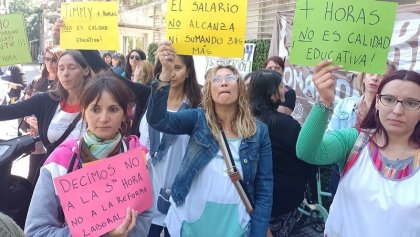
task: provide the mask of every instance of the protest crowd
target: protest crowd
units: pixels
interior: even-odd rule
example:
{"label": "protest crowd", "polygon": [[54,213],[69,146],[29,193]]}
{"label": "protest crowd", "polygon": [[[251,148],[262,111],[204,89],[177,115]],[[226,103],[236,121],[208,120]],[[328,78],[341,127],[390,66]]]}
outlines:
{"label": "protest crowd", "polygon": [[[292,116],[297,104],[297,93],[285,80],[285,63],[288,58],[272,55],[265,60],[264,66],[244,75],[235,66],[218,64],[206,71],[203,85],[199,84],[198,71],[192,54],[179,53],[177,42],[162,41],[156,50],[154,63],[149,62],[143,49],[132,49],[126,54],[115,52],[100,53],[99,48],[81,49],[65,49],[59,44],[45,48],[37,55],[42,72],[28,84],[20,65],[11,64],[2,79],[7,81],[8,95],[0,107],[0,121],[19,119],[20,130],[31,136],[40,138],[30,156],[28,179],[34,188],[24,224],[0,213],[0,236],[106,236],[181,237],[196,236],[235,237],[292,236],[294,228],[305,215],[304,207],[314,210],[319,206],[319,166],[332,166],[329,191],[333,198],[322,230],[325,237],[382,236],[420,237],[420,73],[415,70],[403,70],[389,60],[375,61],[375,69],[355,72],[354,82],[360,95],[337,99],[337,73],[351,70],[334,57],[313,59],[311,77],[317,95],[303,124]],[[55,21],[54,32],[58,42],[63,40],[61,33],[67,25],[65,18]],[[205,4],[195,10],[217,11],[217,7]],[[232,3],[230,9],[241,9]]]}

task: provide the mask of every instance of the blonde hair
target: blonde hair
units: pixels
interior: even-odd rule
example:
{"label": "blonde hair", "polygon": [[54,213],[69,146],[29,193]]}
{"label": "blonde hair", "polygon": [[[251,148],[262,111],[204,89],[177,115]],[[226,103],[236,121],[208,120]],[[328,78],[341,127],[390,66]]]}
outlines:
{"label": "blonde hair", "polygon": [[154,65],[150,62],[146,60],[142,60],[140,63],[142,68],[142,75],[140,75],[140,77],[138,81],[139,82],[143,84],[146,84],[152,81],[154,74],[153,76]]}
{"label": "blonde hair", "polygon": [[[364,80],[366,76],[366,73],[358,73],[354,81],[354,84],[355,88],[361,92],[361,94],[364,94],[366,89],[365,87]],[[392,63],[388,61],[387,60],[386,66],[387,64],[385,74],[384,76],[386,76],[396,71],[396,66]]]}
{"label": "blonde hair", "polygon": [[219,140],[219,134],[221,127],[221,122],[217,115],[215,111],[215,105],[213,99],[211,95],[211,88],[212,82],[211,78],[216,74],[218,70],[222,69],[226,69],[230,70],[239,77],[238,82],[239,95],[237,103],[237,109],[236,118],[232,122],[232,130],[237,133],[239,137],[246,138],[253,136],[256,132],[256,121],[252,114],[250,109],[250,105],[245,85],[238,71],[233,66],[227,65],[220,65],[212,69],[205,81],[203,98],[202,102],[202,106],[205,112],[207,123],[210,129],[213,136],[216,140]]}

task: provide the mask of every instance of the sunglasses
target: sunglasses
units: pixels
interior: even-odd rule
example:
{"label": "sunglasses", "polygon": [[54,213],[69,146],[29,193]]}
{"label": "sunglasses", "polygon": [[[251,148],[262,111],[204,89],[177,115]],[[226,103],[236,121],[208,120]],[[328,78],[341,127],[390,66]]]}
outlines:
{"label": "sunglasses", "polygon": [[47,63],[52,62],[50,63],[55,63],[58,61],[56,59],[47,57],[44,57],[44,62]]}
{"label": "sunglasses", "polygon": [[131,55],[130,58],[131,60],[135,60],[133,59],[137,60],[137,61],[141,59],[141,57],[139,56]]}

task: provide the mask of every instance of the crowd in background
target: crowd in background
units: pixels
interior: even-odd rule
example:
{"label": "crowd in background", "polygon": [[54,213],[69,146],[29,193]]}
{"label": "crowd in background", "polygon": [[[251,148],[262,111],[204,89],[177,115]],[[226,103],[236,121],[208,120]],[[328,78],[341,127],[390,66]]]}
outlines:
{"label": "crowd in background", "polygon": [[[20,223],[27,236],[71,236],[53,182],[54,178],[82,168],[82,164],[110,157],[137,147],[147,150],[147,162],[153,188],[153,207],[141,214],[128,207],[122,224],[108,233],[108,236],[167,236],[289,236],[302,214],[299,208],[305,197],[314,196],[317,165],[335,164],[330,191],[335,195],[325,227],[325,236],[420,236],[420,169],[420,74],[414,71],[398,70],[389,62],[384,75],[360,73],[355,82],[359,85],[361,96],[342,99],[335,103],[336,78],[332,72],[343,69],[326,61],[320,62],[315,68],[312,79],[320,95],[302,127],[291,115],[296,103],[296,92],[283,82],[284,60],[277,56],[267,58],[263,69],[257,70],[242,78],[236,68],[228,65],[220,65],[207,72],[204,86],[199,86],[192,56],[178,55],[167,41],[157,48],[155,65],[146,60],[146,54],[141,49],[133,49],[125,56],[119,53],[101,55],[95,50],[62,50],[57,46],[47,47],[40,58],[41,74],[27,86],[23,70],[18,66],[10,66],[8,74],[1,79],[9,81],[8,99],[0,107],[0,120],[23,118],[22,131],[41,138],[30,158],[30,169],[28,177],[35,187],[25,225]],[[239,180],[250,203],[251,209],[233,184]],[[230,173],[225,160],[231,160],[235,172]],[[318,200],[308,198],[308,202],[314,204]],[[239,179],[233,177],[239,173]]]}

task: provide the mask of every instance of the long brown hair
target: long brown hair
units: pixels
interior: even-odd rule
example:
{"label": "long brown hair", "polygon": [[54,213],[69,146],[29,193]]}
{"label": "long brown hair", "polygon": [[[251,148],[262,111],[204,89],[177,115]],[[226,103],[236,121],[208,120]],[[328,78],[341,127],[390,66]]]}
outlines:
{"label": "long brown hair", "polygon": [[80,107],[84,120],[85,118],[85,112],[89,105],[94,101],[99,101],[103,92],[107,92],[112,95],[112,96],[118,104],[124,111],[125,120],[122,125],[122,135],[128,135],[127,133],[129,129],[128,125],[129,123],[129,115],[128,117],[129,104],[134,101],[134,98],[132,92],[123,81],[115,77],[114,73],[106,72],[98,74],[96,80],[89,84],[86,88],[82,93],[80,97]]}
{"label": "long brown hair", "polygon": [[[353,83],[355,88],[361,93],[361,95],[365,93],[366,88],[365,87],[364,80],[366,76],[366,73],[358,73]],[[386,65],[385,77],[386,76],[390,74],[391,74],[396,71],[396,69],[395,65],[390,62],[387,62]]]}
{"label": "long brown hair", "polygon": [[[39,91],[42,89],[40,88],[48,79],[49,73],[47,70],[45,63],[43,63],[41,74],[39,78],[35,79],[36,80],[33,85],[31,89],[32,92],[30,94],[33,92]],[[44,56],[45,57],[47,53],[51,53],[53,55],[53,59],[57,62],[58,62],[58,60],[65,51],[65,50],[61,48],[58,46],[48,46],[46,49],[45,47]],[[57,81],[57,73],[54,81]]]}
{"label": "long brown hair", "polygon": [[[88,69],[89,71],[88,75],[84,76],[83,84],[82,88],[86,88],[85,87],[88,83],[92,81],[93,77],[93,72],[86,60],[79,51],[71,50],[68,51],[64,52],[60,57],[57,62],[58,65],[58,63],[62,57],[68,55],[72,57],[80,67],[84,70]],[[64,101],[68,98],[68,94],[67,90],[63,87],[59,81],[54,85],[54,86],[52,90],[50,90],[49,94],[52,99],[60,101]]]}
{"label": "long brown hair", "polygon": [[211,78],[216,74],[218,70],[222,69],[226,69],[230,70],[239,77],[238,82],[239,95],[237,103],[237,109],[236,118],[232,122],[232,130],[237,133],[240,137],[244,138],[248,138],[252,136],[256,133],[256,121],[252,114],[250,109],[250,105],[246,88],[244,82],[236,68],[230,65],[220,65],[214,68],[208,76],[205,81],[203,98],[202,102],[202,106],[205,110],[205,114],[208,126],[209,126],[213,136],[217,141],[219,138],[219,134],[221,127],[220,120],[217,115],[215,109],[215,105],[213,99],[211,95],[211,88],[212,82]]}
{"label": "long brown hair", "polygon": [[[184,93],[186,96],[192,108],[195,108],[199,106],[201,102],[201,90],[197,80],[196,72],[194,64],[194,60],[192,56],[188,55],[175,55],[180,58],[186,67],[188,71],[188,74],[186,79],[184,83]],[[162,72],[162,65],[158,59],[157,61],[154,68],[154,73],[155,75]]]}

